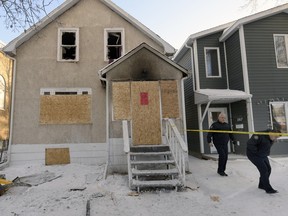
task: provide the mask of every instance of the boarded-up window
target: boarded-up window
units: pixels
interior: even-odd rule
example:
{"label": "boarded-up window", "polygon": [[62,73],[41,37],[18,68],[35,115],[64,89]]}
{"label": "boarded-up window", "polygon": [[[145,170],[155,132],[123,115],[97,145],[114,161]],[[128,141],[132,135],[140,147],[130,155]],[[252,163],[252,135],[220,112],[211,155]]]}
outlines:
{"label": "boarded-up window", "polygon": [[160,83],[161,93],[162,113],[162,118],[179,118],[179,106],[177,81],[161,81]]}
{"label": "boarded-up window", "polygon": [[113,119],[116,120],[130,120],[131,118],[131,110],[130,105],[131,101],[130,82],[113,82],[112,85],[112,91],[113,111]]}
{"label": "boarded-up window", "polygon": [[91,95],[75,95],[41,95],[40,100],[40,124],[86,124],[91,123]]}

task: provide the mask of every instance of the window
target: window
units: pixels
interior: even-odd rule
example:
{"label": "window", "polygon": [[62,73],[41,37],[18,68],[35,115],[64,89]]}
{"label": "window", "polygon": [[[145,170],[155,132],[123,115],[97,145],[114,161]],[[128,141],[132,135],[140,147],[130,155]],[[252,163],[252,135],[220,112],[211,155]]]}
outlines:
{"label": "window", "polygon": [[124,42],[124,29],[105,29],[104,34],[104,41],[105,39],[104,46],[104,57],[105,61],[112,62],[120,57],[125,53]]}
{"label": "window", "polygon": [[92,89],[90,88],[41,88],[40,91],[40,124],[44,125],[47,124],[92,124]]}
{"label": "window", "polygon": [[206,73],[206,77],[212,78],[217,77],[221,77],[220,57],[220,52],[218,47],[206,47],[204,48],[205,56],[205,61]]}
{"label": "window", "polygon": [[274,42],[276,58],[277,68],[287,68],[288,66],[287,51],[288,53],[287,47],[288,39],[288,35],[280,34],[275,34],[274,37]]}
{"label": "window", "polygon": [[3,110],[4,110],[5,106],[5,98],[6,84],[4,79],[2,75],[0,75],[0,109]]}
{"label": "window", "polygon": [[58,31],[58,53],[57,60],[60,61],[65,61],[72,62],[79,61],[79,29],[77,28],[68,28],[70,29],[64,28],[60,28]]}
{"label": "window", "polygon": [[271,102],[270,105],[270,113],[271,121],[273,128],[273,129],[277,129],[284,133],[287,133],[287,120],[288,116],[287,114],[288,106],[288,102]]}

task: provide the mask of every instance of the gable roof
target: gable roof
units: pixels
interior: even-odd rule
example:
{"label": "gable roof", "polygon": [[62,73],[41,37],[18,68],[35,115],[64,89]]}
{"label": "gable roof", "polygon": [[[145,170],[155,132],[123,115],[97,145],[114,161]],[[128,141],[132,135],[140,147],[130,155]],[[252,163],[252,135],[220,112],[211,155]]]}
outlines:
{"label": "gable roof", "polygon": [[283,12],[288,13],[288,3],[282,5],[263,11],[237,20],[218,26],[190,35],[186,40],[182,46],[176,53],[173,58],[174,61],[177,61],[187,52],[188,48],[187,46],[191,46],[194,40],[195,40],[202,37],[216,33],[220,31],[224,31],[219,39],[220,42],[224,42],[227,39],[236,31],[240,28],[240,26],[265,18],[273,15],[278,14]]}
{"label": "gable roof", "polygon": [[288,13],[288,3],[263,11],[249,16],[237,20],[235,23],[225,30],[219,40],[221,41],[219,42],[223,42],[228,38],[243,25],[259,20],[263,19],[267,17],[275,15],[283,12]]}
{"label": "gable roof", "polygon": [[192,45],[194,41],[195,40],[199,38],[213,34],[218,32],[223,31],[234,23],[236,21],[232,21],[234,22],[231,22],[221,25],[205,30],[201,31],[197,33],[192,34],[189,36],[181,47],[175,54],[173,58],[173,60],[177,61],[177,59],[182,57],[182,55],[183,55],[187,52],[188,48],[187,46],[192,46]]}
{"label": "gable roof", "polygon": [[[66,1],[47,15],[36,24],[10,42],[4,47],[4,51],[10,55],[16,55],[16,49],[22,44],[28,40],[34,35],[40,31],[46,26],[68,10],[79,2],[81,0],[66,0]],[[115,4],[109,0],[99,0],[109,8],[131,24],[158,44],[164,48],[165,55],[169,56],[173,55],[176,51],[174,47],[164,40],[159,36],[126,12]]]}
{"label": "gable roof", "polygon": [[5,45],[5,43],[4,42],[0,40],[0,49],[2,49]]}
{"label": "gable roof", "polygon": [[[156,59],[155,56],[156,56],[161,59],[169,65],[175,68],[175,70],[180,72],[181,74],[182,72],[181,77],[186,77],[187,75],[187,70],[182,67],[173,61],[169,58],[158,51],[147,44],[143,43],[138,46],[124,55],[109,64],[105,67],[98,71],[99,76],[101,80],[105,79],[107,73],[108,73],[118,66],[125,67],[123,63],[126,61],[130,61],[129,62],[124,70],[118,70],[118,68],[117,67],[117,72],[121,73],[121,77],[126,75],[123,75],[123,71],[128,74],[134,71],[135,71],[135,68],[131,65],[137,65],[138,69],[141,70],[149,70],[149,68],[147,68],[147,61],[148,63],[151,68],[150,69],[154,68],[155,70],[155,64],[151,64],[150,60],[151,61]],[[163,76],[167,79],[169,78],[169,74],[166,73],[166,71],[159,71],[164,74],[158,76]],[[153,55],[149,57],[145,51],[148,51],[148,53]],[[170,74],[170,78],[171,80],[171,76]]]}

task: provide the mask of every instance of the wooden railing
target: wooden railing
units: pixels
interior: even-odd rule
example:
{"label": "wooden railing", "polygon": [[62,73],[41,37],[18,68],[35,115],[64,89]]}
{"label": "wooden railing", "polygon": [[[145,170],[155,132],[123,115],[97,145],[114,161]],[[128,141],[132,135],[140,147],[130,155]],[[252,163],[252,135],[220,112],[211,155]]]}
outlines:
{"label": "wooden railing", "polygon": [[171,119],[165,119],[166,121],[166,127],[165,136],[169,145],[174,158],[176,162],[177,169],[179,170],[179,175],[183,184],[185,181],[185,155],[187,154],[188,150],[187,146],[175,124],[173,120]]}

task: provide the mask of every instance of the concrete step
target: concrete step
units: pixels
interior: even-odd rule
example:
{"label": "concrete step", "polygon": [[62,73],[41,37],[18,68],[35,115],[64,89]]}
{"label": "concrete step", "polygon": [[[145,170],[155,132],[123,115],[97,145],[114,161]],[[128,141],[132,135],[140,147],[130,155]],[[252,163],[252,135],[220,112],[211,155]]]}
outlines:
{"label": "concrete step", "polygon": [[161,155],[159,156],[164,155],[170,155],[168,156],[172,155],[172,152],[170,151],[166,151],[162,152],[130,152],[130,156],[156,156]]}
{"label": "concrete step", "polygon": [[132,186],[137,187],[143,188],[144,187],[175,187],[182,186],[182,185],[181,181],[177,179],[172,179],[174,180],[164,180],[156,181],[158,180],[150,181],[144,181],[136,180],[132,180]]}
{"label": "concrete step", "polygon": [[132,171],[132,175],[143,176],[167,176],[180,174],[179,173],[177,169],[169,169],[153,170],[142,170],[134,169],[133,167]]}
{"label": "concrete step", "polygon": [[146,161],[135,161],[131,160],[130,163],[132,165],[140,165],[155,164],[153,165],[162,164],[175,164],[175,161],[173,160],[154,160],[148,161],[150,160]]}
{"label": "concrete step", "polygon": [[130,148],[130,152],[159,152],[170,151],[170,147],[167,145],[141,145],[137,146],[131,146]]}

